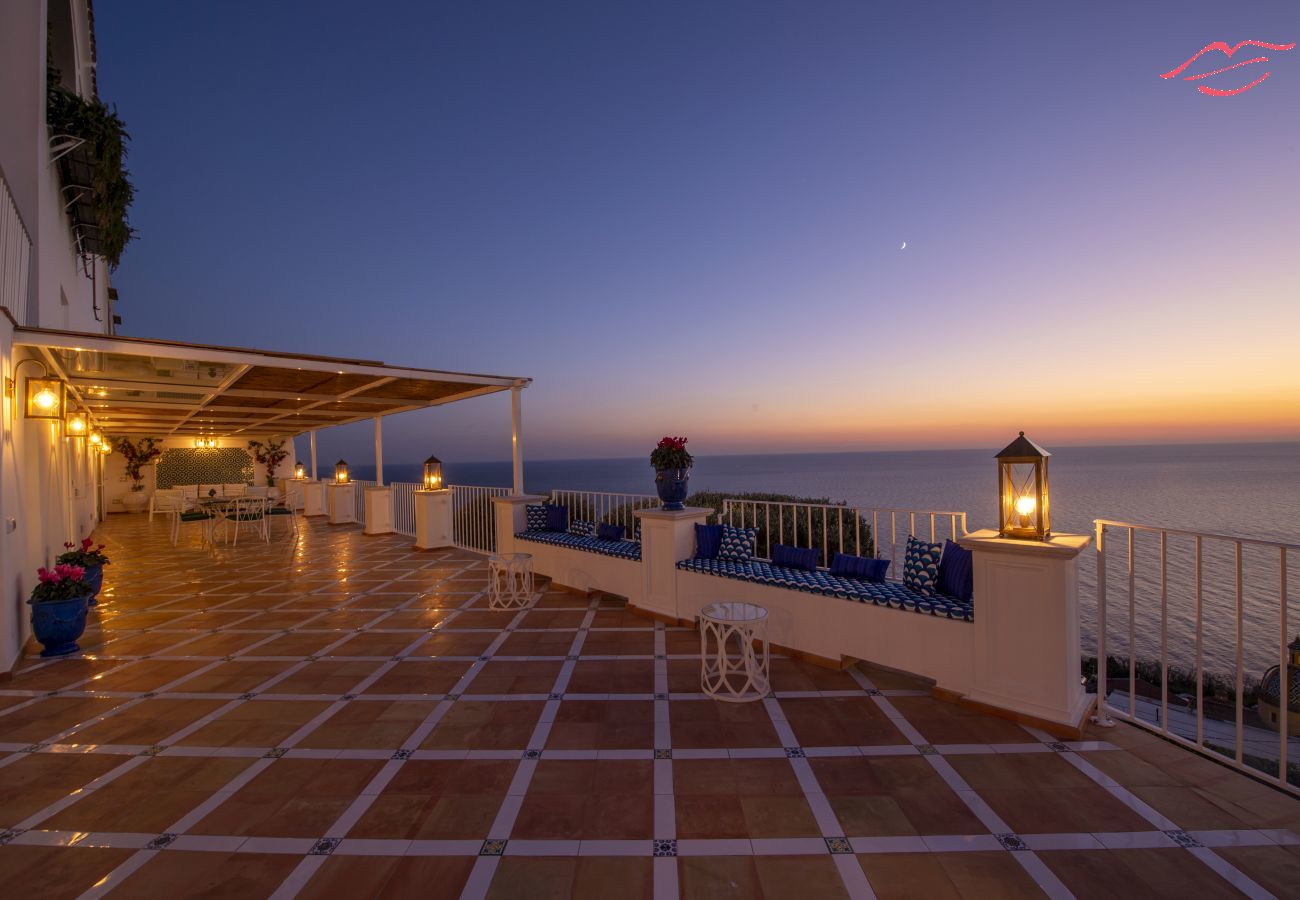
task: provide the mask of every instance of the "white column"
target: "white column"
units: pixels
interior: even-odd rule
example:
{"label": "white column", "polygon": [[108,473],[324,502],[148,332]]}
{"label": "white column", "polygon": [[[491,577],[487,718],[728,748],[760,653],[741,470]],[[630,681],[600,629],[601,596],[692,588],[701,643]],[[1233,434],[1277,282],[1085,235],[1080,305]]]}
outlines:
{"label": "white column", "polygon": [[699,507],[687,507],[677,511],[666,511],[659,509],[638,510],[633,514],[641,523],[642,566],[643,588],[640,602],[635,604],[646,611],[671,621],[693,618],[694,610],[685,614],[679,609],[676,562],[694,555],[695,547],[695,525],[705,523],[713,510]]}
{"label": "white column", "polygon": [[524,489],[522,450],[522,421],[521,398],[522,386],[516,385],[511,388],[511,402],[512,434],[513,494],[522,496]]}
{"label": "white column", "polygon": [[959,544],[973,552],[975,612],[973,627],[973,682],[965,701],[1014,712],[1018,719],[1064,734],[1075,733],[1091,710],[1095,697],[1084,692],[1080,669],[1081,654],[1077,586],[1077,556],[1092,540],[1086,535],[1054,534],[1049,541],[1004,540],[993,530],[981,530],[962,537]]}
{"label": "white column", "polygon": [[430,549],[453,546],[452,492],[449,488],[437,490],[418,490],[413,492],[416,524],[416,539],[414,545],[416,549]]}
{"label": "white column", "polygon": [[313,481],[317,480],[317,459],[316,436],[316,432],[313,428],[309,433],[310,456],[311,468],[311,478]]}
{"label": "white column", "polygon": [[382,434],[382,422],[381,417],[377,416],[373,418],[374,430],[375,461],[376,475],[376,486],[380,487],[384,486],[383,467]]}

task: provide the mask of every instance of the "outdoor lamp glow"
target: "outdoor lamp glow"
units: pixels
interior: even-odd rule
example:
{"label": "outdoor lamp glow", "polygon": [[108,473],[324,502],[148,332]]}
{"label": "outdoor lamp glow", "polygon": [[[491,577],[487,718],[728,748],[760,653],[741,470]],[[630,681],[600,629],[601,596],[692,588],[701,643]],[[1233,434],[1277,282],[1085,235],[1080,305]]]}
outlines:
{"label": "outdoor lamp glow", "polygon": [[336,483],[340,484],[349,483],[349,478],[348,465],[345,460],[340,459],[335,466],[335,479]]}
{"label": "outdoor lamp glow", "polygon": [[101,453],[106,456],[112,453],[112,448],[111,443],[106,440],[102,440],[99,446]]}
{"label": "outdoor lamp glow", "polygon": [[1000,500],[999,507],[999,534],[1005,538],[1042,541],[1050,538],[1048,463],[1050,453],[1037,445],[1020,432],[1019,437],[997,455]]}
{"label": "outdoor lamp glow", "polygon": [[423,486],[425,490],[441,490],[443,485],[442,462],[434,456],[430,456],[423,464]]}
{"label": "outdoor lamp glow", "polygon": [[300,480],[305,479],[305,465],[301,462],[296,462],[294,469],[294,478]]}
{"label": "outdoor lamp glow", "polygon": [[28,377],[26,383],[26,401],[25,414],[27,418],[54,420],[63,418],[64,410],[63,385],[57,378],[42,378]]}
{"label": "outdoor lamp glow", "polygon": [[65,419],[65,429],[67,437],[86,437],[89,431],[89,421],[87,413],[83,410],[68,413]]}
{"label": "outdoor lamp glow", "polygon": [[106,447],[107,445],[104,439],[102,432],[98,430],[92,430],[88,436],[88,445],[92,447]]}

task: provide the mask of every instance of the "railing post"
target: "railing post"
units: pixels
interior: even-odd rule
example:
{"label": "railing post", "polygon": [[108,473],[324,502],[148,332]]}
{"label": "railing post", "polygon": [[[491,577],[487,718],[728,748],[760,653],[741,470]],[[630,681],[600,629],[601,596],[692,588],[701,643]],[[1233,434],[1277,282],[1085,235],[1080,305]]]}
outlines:
{"label": "railing post", "polygon": [[1095,524],[1096,572],[1097,585],[1096,592],[1098,608],[1097,669],[1097,703],[1096,712],[1091,719],[1092,723],[1104,727],[1114,727],[1115,723],[1107,712],[1108,666],[1106,646],[1106,634],[1107,622],[1105,533],[1104,526],[1100,521]]}

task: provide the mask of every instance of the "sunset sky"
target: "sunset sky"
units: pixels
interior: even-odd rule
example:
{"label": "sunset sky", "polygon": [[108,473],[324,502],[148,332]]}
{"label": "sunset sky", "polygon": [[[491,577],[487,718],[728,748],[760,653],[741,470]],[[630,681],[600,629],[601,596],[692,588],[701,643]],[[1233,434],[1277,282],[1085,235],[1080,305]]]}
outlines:
{"label": "sunset sky", "polygon": [[[380,8],[343,4],[138,2],[97,4],[100,92],[128,122],[138,235],[115,278],[126,334],[359,357],[434,368],[528,376],[525,453],[535,458],[641,455],[664,433],[689,434],[698,453],[1000,446],[1022,428],[1046,445],[1300,438],[1300,51],[1239,50],[1232,63],[1267,54],[1271,62],[1197,81],[1158,78],[1212,41],[1300,41],[1300,3],[1276,2],[919,3],[389,3]],[[391,461],[500,459],[509,455],[508,400],[501,395],[387,422],[385,450]],[[369,454],[368,426],[321,433],[322,454]],[[1266,71],[1272,76],[1239,96],[1208,97],[1195,86],[1238,87]],[[1217,52],[1183,75],[1229,65]]]}

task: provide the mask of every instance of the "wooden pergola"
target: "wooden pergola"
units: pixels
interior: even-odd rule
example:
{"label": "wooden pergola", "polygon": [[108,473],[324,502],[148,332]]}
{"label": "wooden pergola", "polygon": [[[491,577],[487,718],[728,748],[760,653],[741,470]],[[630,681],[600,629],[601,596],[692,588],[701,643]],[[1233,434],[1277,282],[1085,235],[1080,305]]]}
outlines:
{"label": "wooden pergola", "polygon": [[34,328],[16,328],[13,343],[29,348],[65,385],[68,403],[86,411],[93,426],[107,433],[170,438],[298,436],[305,433],[311,436],[313,478],[315,474],[315,430],[370,419],[375,427],[377,480],[382,483],[382,417],[445,404],[507,390],[512,391],[512,436],[515,490],[522,493],[521,390],[532,382],[530,378],[464,373],[389,365],[384,362]]}

